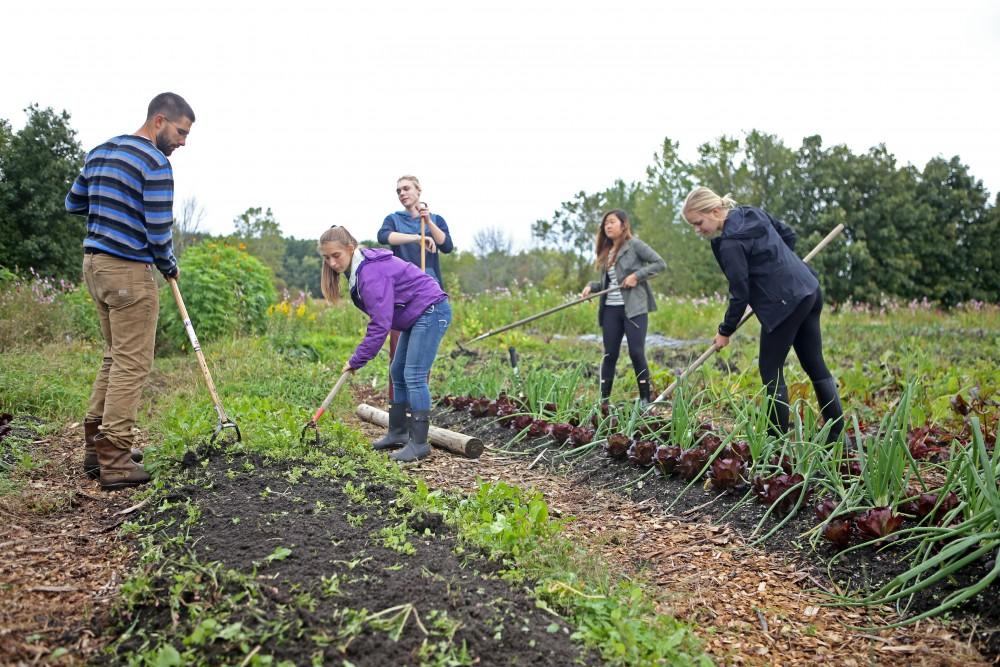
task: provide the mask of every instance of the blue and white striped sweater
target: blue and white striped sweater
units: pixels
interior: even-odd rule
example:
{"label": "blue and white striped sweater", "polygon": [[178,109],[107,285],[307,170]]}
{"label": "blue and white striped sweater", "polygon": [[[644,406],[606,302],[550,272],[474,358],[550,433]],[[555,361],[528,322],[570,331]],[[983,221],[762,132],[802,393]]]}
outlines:
{"label": "blue and white striped sweater", "polygon": [[170,276],[176,272],[177,266],[172,247],[173,201],[173,184],[172,169],[168,160],[149,140],[132,135],[120,135],[91,150],[80,174],[74,182],[65,200],[66,211],[87,216],[87,235],[84,241],[84,247],[129,260],[155,264],[164,275]]}

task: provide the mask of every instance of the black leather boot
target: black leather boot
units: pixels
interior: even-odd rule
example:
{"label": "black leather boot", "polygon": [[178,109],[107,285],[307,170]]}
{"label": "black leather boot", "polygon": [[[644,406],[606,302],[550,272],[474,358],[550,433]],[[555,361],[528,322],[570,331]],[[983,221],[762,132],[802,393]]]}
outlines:
{"label": "black leather boot", "polygon": [[408,442],[409,432],[407,413],[408,403],[391,403],[389,407],[388,416],[388,430],[387,434],[373,443],[374,450],[382,450],[393,449],[404,446]]}
{"label": "black leather boot", "polygon": [[430,455],[431,449],[428,439],[430,411],[422,410],[414,410],[409,421],[409,438],[405,446],[400,450],[391,454],[390,459],[400,462],[413,462],[425,458]]}
{"label": "black leather boot", "polygon": [[789,430],[789,414],[790,410],[788,402],[788,392],[786,384],[779,384],[774,390],[769,385],[766,390],[769,407],[769,411],[770,425],[768,431],[772,437],[778,438],[784,435]]}
{"label": "black leather boot", "polygon": [[836,382],[833,376],[823,380],[813,382],[813,386],[818,399],[821,413],[827,423],[834,422],[828,434],[826,443],[835,442],[840,436],[844,425],[843,412]]}

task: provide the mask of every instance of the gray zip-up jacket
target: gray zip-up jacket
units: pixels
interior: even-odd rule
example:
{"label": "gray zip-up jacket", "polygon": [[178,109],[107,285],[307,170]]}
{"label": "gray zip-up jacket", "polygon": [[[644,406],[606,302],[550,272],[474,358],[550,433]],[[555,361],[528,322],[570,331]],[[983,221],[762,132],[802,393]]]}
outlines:
{"label": "gray zip-up jacket", "polygon": [[[635,288],[621,290],[626,318],[632,318],[656,310],[656,304],[648,280],[666,269],[666,263],[650,246],[634,236],[624,243],[614,264],[619,283],[634,272],[640,282]],[[609,284],[608,271],[604,271],[601,281],[590,282],[590,290],[594,292],[606,289]],[[603,315],[605,308],[606,295],[602,295],[599,302],[598,323],[603,327]]]}

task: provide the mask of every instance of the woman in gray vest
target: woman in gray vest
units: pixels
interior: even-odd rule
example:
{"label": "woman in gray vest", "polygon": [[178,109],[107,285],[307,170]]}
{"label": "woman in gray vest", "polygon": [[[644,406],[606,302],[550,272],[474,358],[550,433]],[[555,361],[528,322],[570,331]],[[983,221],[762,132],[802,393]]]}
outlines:
{"label": "woman in gray vest", "polygon": [[602,332],[604,352],[600,377],[600,394],[602,402],[606,402],[610,396],[623,336],[626,340],[629,354],[637,380],[640,404],[649,404],[651,394],[648,365],[645,355],[645,341],[648,325],[648,313],[656,309],[652,291],[647,280],[667,268],[663,259],[645,243],[632,235],[628,216],[623,210],[615,209],[604,214],[596,239],[596,266],[603,273],[602,280],[589,283],[583,290],[582,296],[610,288],[610,292],[600,297],[598,319]]}

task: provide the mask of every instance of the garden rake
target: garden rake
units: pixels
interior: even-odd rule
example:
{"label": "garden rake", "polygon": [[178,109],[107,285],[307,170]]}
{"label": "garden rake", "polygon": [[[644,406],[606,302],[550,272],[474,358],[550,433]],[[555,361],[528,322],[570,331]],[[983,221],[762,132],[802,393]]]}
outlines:
{"label": "garden rake", "polygon": [[345,371],[341,375],[331,390],[315,413],[310,421],[305,424],[300,435],[300,441],[304,443],[306,440],[306,433],[311,428],[315,433],[314,444],[320,445],[320,437],[318,427],[318,422],[321,417],[326,411],[332,401],[351,374],[350,371]]}
{"label": "garden rake", "polygon": [[[680,382],[684,380],[689,374],[698,368],[714,354],[719,348],[714,343],[693,362],[658,396],[646,406],[645,411],[649,411],[658,404],[668,399],[672,394]],[[844,226],[841,222],[832,230],[804,257],[803,261],[807,263],[843,231]],[[737,331],[753,314],[752,308],[748,306],[743,316],[737,325]]]}
{"label": "garden rake", "polygon": [[241,433],[237,424],[228,417],[222,405],[195,332],[180,292],[175,278],[168,278],[177,305],[190,342],[195,352],[218,417],[218,422],[214,429],[210,442],[214,443],[224,429],[234,429],[236,436],[236,442],[241,442]]}

